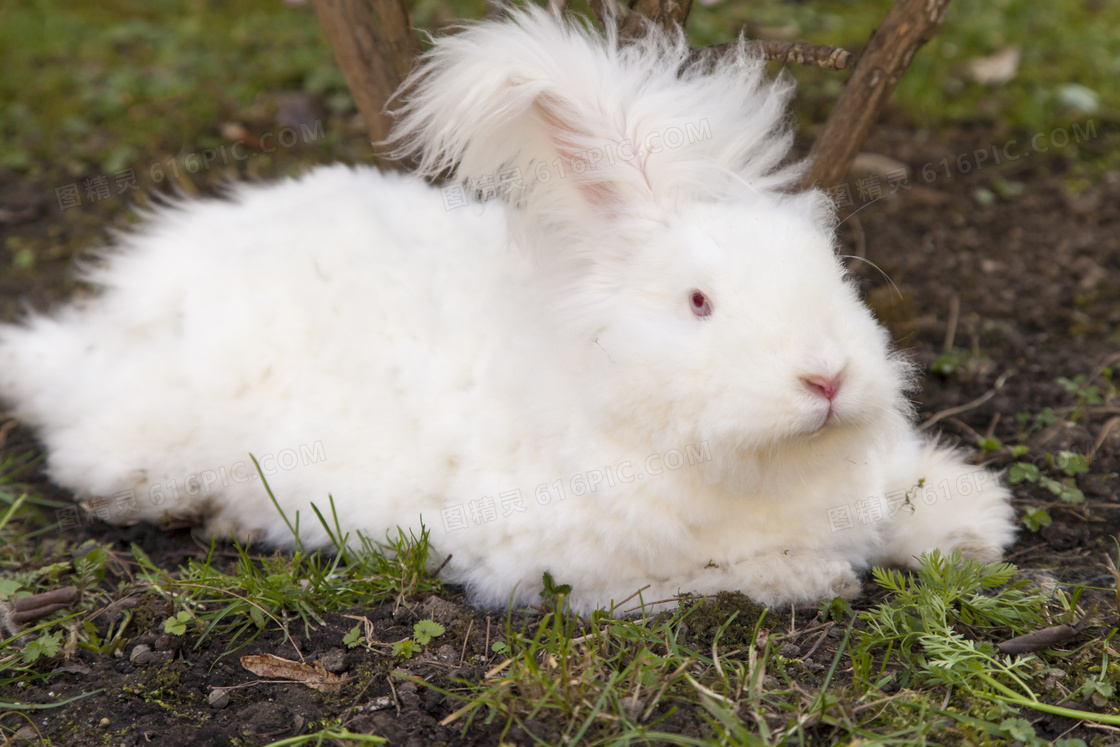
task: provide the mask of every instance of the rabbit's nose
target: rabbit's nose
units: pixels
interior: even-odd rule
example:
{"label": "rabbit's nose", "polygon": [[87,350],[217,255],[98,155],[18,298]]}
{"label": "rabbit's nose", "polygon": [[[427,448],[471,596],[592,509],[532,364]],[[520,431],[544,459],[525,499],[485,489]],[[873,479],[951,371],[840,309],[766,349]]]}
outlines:
{"label": "rabbit's nose", "polygon": [[814,394],[822,397],[831,402],[836,396],[841,384],[841,378],[838,376],[829,377],[823,376],[806,376],[801,378],[807,388]]}

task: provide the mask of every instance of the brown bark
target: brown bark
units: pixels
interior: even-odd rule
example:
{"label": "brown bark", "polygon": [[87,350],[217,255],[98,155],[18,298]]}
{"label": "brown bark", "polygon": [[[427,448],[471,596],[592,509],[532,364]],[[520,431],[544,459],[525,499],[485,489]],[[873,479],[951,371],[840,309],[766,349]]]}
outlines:
{"label": "brown bark", "polygon": [[[804,186],[829,186],[841,183],[880,111],[915,54],[940,28],[949,0],[897,0],[880,26],[871,36],[841,95],[813,145],[810,155],[812,164],[805,177]],[[404,0],[314,0],[315,10],[367,128],[373,144],[387,139],[393,120],[384,107],[409,71],[419,49]],[[632,0],[629,13],[620,25],[620,37],[624,40],[640,36],[648,22],[664,30],[685,26],[693,0]],[[756,41],[751,43],[765,58],[788,63],[809,64],[828,69],[845,69],[852,64],[852,54],[839,48],[784,41]],[[612,22],[613,14],[607,12],[606,0],[590,0],[592,8],[603,23]],[[696,57],[717,56],[733,45],[718,45],[695,51]],[[382,154],[383,163],[399,166]],[[565,0],[551,0],[561,6]]]}
{"label": "brown bark", "polygon": [[656,26],[667,32],[671,32],[677,27],[684,28],[692,5],[692,0],[632,0],[630,7],[630,13],[622,23],[620,30],[620,38],[624,40],[631,39],[643,34],[646,20],[650,21]]}
{"label": "brown bark", "polygon": [[[393,118],[385,111],[385,105],[408,72],[419,50],[403,0],[373,0],[372,7],[369,0],[314,0],[315,11],[367,129],[371,141],[375,145],[388,137]],[[383,155],[380,160],[386,163],[393,163]],[[374,7],[380,20],[374,19]]]}
{"label": "brown bark", "polygon": [[[830,70],[840,70],[848,68],[853,58],[853,54],[842,48],[825,45],[815,45],[800,41],[755,40],[747,42],[747,46],[765,59],[781,62],[786,65],[793,63],[814,66]],[[693,59],[717,57],[738,46],[737,43],[714,45],[693,50]]]}
{"label": "brown bark", "polygon": [[398,76],[402,80],[408,75],[419,52],[419,45],[412,27],[411,18],[405,0],[373,0],[373,5],[390,55]]}
{"label": "brown bark", "polygon": [[909,65],[914,55],[940,29],[949,0],[896,0],[883,22],[872,34],[828,119],[818,135],[810,151],[811,165],[803,180],[803,186],[831,187],[842,183],[876,119],[879,112],[894,90],[900,77]]}

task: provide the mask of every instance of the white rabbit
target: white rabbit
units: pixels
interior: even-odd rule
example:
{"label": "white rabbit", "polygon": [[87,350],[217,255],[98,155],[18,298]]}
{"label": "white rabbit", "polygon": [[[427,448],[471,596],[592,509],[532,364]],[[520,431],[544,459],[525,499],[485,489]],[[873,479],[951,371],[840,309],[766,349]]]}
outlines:
{"label": "white rabbit", "polygon": [[[121,238],[87,278],[101,288],[96,297],[0,330],[0,392],[20,419],[34,427],[49,452],[49,475],[116,523],[190,514],[210,531],[290,547],[293,539],[248,459],[254,453],[287,515],[301,514],[302,540],[311,547],[329,541],[309,509],[333,498],[342,527],[379,539],[398,528],[430,527],[435,563],[451,555],[442,577],[465,585],[478,605],[535,602],[544,572],[570,585],[577,610],[651,603],[672,604],[677,593],[739,590],[769,606],[857,594],[860,571],[874,564],[916,565],[916,555],[934,548],[995,560],[1015,534],[1007,492],[992,475],[916,434],[905,394],[913,374],[857,295],[836,255],[831,206],[820,191],[789,194],[799,168],[781,166],[792,137],[785,123],[790,79],[770,80],[746,50],[691,64],[685,39],[656,32],[628,47],[539,9],[524,9],[438,40],[407,84],[394,141],[428,176],[451,168],[470,188],[440,190],[415,177],[335,165],[275,184],[237,187],[226,199],[185,202],[156,212],[143,228]],[[480,204],[479,192],[503,196]]]}

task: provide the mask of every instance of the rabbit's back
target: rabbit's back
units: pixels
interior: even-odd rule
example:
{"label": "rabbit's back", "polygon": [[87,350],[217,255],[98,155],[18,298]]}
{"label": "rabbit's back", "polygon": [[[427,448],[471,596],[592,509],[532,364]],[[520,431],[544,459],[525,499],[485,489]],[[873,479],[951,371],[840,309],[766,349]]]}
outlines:
{"label": "rabbit's back", "polygon": [[323,474],[340,465],[369,472],[371,493],[406,494],[422,481],[433,490],[431,468],[404,456],[445,420],[448,406],[467,398],[478,362],[501,333],[493,321],[492,287],[521,266],[505,255],[501,210],[473,205],[448,212],[439,191],[414,178],[335,165],[278,184],[238,187],[229,200],[204,200],[161,209],[140,231],[124,237],[89,278],[103,289],[92,299],[26,325],[0,328],[0,389],[23,421],[37,428],[48,449],[51,477],[80,495],[116,497],[103,516],[113,520],[154,519],[166,513],[235,512],[229,524],[284,540],[247,453],[271,459],[263,466],[277,492],[297,501],[323,501]]}

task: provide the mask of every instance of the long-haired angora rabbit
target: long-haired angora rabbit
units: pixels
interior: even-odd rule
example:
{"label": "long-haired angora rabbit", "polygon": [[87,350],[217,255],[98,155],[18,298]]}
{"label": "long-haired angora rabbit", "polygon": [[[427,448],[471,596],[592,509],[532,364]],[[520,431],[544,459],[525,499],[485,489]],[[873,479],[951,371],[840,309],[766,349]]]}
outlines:
{"label": "long-haired angora rabbit", "polygon": [[[859,572],[876,563],[913,567],[932,548],[995,560],[1014,536],[1012,508],[996,477],[916,434],[906,395],[914,374],[859,298],[836,254],[832,206],[820,191],[792,193],[800,168],[781,166],[790,145],[787,76],[772,82],[745,46],[717,59],[692,62],[685,38],[657,31],[629,46],[544,10],[524,9],[438,39],[406,84],[394,137],[398,154],[419,164],[417,176],[337,165],[273,184],[237,187],[226,199],[201,199],[158,210],[144,227],[120,239],[87,274],[96,296],[0,330],[0,391],[19,419],[35,428],[48,451],[49,476],[115,522],[196,516],[211,533],[291,547],[293,539],[248,456],[252,453],[289,519],[299,512],[306,546],[330,542],[310,509],[333,500],[342,529],[375,538],[428,526],[435,564],[450,556],[441,578],[465,585],[475,603],[494,608],[536,601],[545,571],[570,586],[574,610],[673,603],[676,594],[739,590],[765,605],[802,604],[859,593]],[[441,189],[420,179],[450,170],[458,181]]]}

